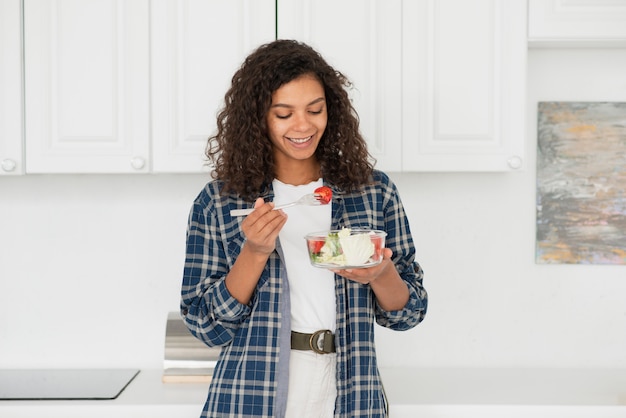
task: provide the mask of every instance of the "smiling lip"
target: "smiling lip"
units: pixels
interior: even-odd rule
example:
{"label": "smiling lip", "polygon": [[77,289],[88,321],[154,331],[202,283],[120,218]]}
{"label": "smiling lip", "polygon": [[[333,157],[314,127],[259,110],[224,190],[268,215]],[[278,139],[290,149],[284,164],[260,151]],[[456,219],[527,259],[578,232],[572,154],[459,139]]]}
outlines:
{"label": "smiling lip", "polygon": [[309,141],[313,138],[313,135],[303,138],[298,138],[286,137],[289,141],[295,144],[300,145],[298,144],[303,144]]}

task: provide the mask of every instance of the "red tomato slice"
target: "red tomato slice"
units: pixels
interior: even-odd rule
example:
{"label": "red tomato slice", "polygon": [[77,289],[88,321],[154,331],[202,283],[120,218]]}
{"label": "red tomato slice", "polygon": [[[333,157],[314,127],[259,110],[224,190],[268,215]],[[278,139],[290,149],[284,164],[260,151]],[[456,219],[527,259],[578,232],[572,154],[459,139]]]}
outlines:
{"label": "red tomato slice", "polygon": [[322,204],[327,204],[331,201],[332,197],[332,191],[329,187],[325,186],[320,186],[322,187],[317,188],[314,192],[318,201]]}
{"label": "red tomato slice", "polygon": [[308,244],[309,244],[309,251],[314,254],[316,254],[320,253],[321,249],[323,246],[325,242],[322,240],[318,241],[314,241],[310,240]]}
{"label": "red tomato slice", "polygon": [[377,236],[373,236],[371,240],[374,245],[374,255],[375,253],[378,257],[379,256],[381,255],[382,247],[382,238]]}

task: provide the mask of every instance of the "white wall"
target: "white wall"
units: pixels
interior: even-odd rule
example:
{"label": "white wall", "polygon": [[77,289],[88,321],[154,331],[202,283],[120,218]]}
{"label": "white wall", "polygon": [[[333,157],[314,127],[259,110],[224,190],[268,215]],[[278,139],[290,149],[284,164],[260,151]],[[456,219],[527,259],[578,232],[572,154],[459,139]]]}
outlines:
{"label": "white wall", "polygon": [[[536,103],[541,100],[592,100],[626,101],[626,50],[544,50],[531,50],[529,57],[528,138],[527,171],[515,173],[431,174],[392,174],[399,188],[411,220],[420,261],[426,272],[425,284],[430,294],[430,306],[426,321],[413,330],[401,334],[378,328],[378,343],[381,365],[488,367],[626,367],[626,266],[538,265],[534,262]],[[90,176],[29,176],[0,178],[0,367],[160,367],[163,356],[164,329],[167,311],[177,310],[187,212],[193,199],[206,180],[203,175]]]}

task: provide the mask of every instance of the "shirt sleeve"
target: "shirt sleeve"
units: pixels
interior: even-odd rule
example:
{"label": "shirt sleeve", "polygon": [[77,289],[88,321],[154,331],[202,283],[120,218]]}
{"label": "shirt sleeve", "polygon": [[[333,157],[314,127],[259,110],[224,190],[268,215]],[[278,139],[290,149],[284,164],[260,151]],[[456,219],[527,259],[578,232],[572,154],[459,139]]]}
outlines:
{"label": "shirt sleeve", "polygon": [[186,251],[181,294],[181,315],[192,334],[203,341],[209,346],[219,346],[228,344],[233,338],[240,325],[250,315],[250,306],[239,303],[229,292],[224,281],[229,269],[224,242],[228,242],[221,235],[217,216],[211,213],[210,199],[204,191],[195,201],[189,214],[186,241]]}
{"label": "shirt sleeve", "polygon": [[423,273],[419,265],[415,263],[416,270],[414,274],[401,274],[401,276],[408,285],[409,291],[409,300],[403,309],[392,311],[386,311],[376,304],[376,318],[378,324],[396,330],[407,330],[413,328],[423,320],[427,311],[428,299],[427,293],[422,284]]}
{"label": "shirt sleeve", "polygon": [[409,300],[403,309],[394,311],[386,311],[376,304],[376,320],[379,325],[396,330],[407,330],[413,328],[424,319],[428,304],[428,296],[423,284],[423,270],[415,259],[415,248],[408,220],[396,186],[383,174],[382,179],[383,186],[382,191],[383,195],[382,199],[385,228],[387,234],[385,246],[393,251],[392,257],[396,268],[409,289]]}

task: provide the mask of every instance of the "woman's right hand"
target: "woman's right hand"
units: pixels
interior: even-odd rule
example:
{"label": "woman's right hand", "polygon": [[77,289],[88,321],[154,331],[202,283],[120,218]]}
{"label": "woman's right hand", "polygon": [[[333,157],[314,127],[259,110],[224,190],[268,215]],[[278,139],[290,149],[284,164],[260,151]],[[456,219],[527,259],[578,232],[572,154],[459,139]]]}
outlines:
{"label": "woman's right hand", "polygon": [[246,239],[241,251],[226,278],[226,286],[233,297],[243,304],[249,303],[267,260],[270,254],[274,251],[279,232],[287,220],[287,215],[280,210],[273,210],[274,203],[265,203],[260,197],[254,204],[255,210],[242,221],[242,230]]}
{"label": "woman's right hand", "polygon": [[274,210],[274,202],[265,203],[262,198],[258,198],[255,202],[254,206],[255,210],[244,219],[242,223],[242,228],[246,241],[245,245],[249,251],[267,256],[275,250],[277,236],[287,220],[287,215],[281,210]]}

